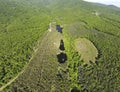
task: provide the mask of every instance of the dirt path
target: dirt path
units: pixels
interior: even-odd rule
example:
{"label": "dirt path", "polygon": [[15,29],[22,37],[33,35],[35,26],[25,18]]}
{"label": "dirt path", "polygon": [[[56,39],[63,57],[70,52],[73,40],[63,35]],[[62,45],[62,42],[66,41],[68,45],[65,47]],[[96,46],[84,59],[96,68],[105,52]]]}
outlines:
{"label": "dirt path", "polygon": [[24,70],[20,72],[16,77],[11,80],[5,85],[0,88],[0,92],[12,83],[24,72]]}
{"label": "dirt path", "polygon": [[[0,88],[0,92],[4,90],[7,86],[11,85],[23,72],[24,74],[25,69],[26,71],[27,66],[27,64],[20,73],[15,77],[6,84],[4,85]],[[34,57],[35,53],[39,50],[37,49],[35,49],[34,53],[30,60],[28,61],[31,62]],[[47,32],[39,39],[40,40],[44,38],[45,35],[46,37],[47,33]],[[40,43],[39,41],[38,43]]]}
{"label": "dirt path", "polygon": [[[69,82],[67,80],[67,73],[63,73],[62,71],[62,78],[58,76],[57,75],[59,68],[63,69],[64,71],[67,64],[67,63],[60,64],[57,59],[57,54],[60,53],[59,47],[60,43],[60,40],[63,39],[62,34],[59,33],[55,30],[51,30],[53,31],[49,31],[43,39],[40,45],[36,54],[31,61],[28,66],[25,70],[24,72],[19,75],[12,81],[8,84],[12,84],[4,90],[6,91],[9,90],[13,92],[64,92],[68,92],[69,88]],[[4,89],[6,87],[5,85]]]}

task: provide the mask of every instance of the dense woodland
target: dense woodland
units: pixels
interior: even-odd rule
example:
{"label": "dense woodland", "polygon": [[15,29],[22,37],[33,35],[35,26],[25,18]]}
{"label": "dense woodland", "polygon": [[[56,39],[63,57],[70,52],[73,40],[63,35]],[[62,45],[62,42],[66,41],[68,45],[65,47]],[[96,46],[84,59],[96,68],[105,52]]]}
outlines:
{"label": "dense woodland", "polygon": [[[69,81],[71,82],[70,89],[75,89],[81,92],[120,92],[120,9],[116,7],[112,6],[108,6],[100,4],[96,4],[85,2],[81,0],[28,0],[1,0],[0,3],[0,88],[13,78],[28,64],[30,59],[35,51],[37,47],[38,42],[42,39],[42,35],[45,33],[48,28],[50,22],[56,22],[64,27],[63,32],[65,43],[66,52],[68,56],[67,66],[66,67],[69,73]],[[75,50],[73,44],[75,39],[80,38],[78,37],[83,37],[89,39],[95,45],[99,52],[98,58],[96,58],[96,63],[92,63],[89,65],[85,64],[80,58],[80,56]],[[5,92],[9,91],[10,92],[17,92],[12,90],[8,89],[12,87],[12,83],[7,89],[6,87]]]}
{"label": "dense woodland", "polygon": [[[40,40],[41,35],[48,29],[49,20],[50,17],[46,14],[45,10],[41,10],[42,7],[42,9],[44,8],[43,6],[39,7],[31,7],[32,3],[23,2],[19,1],[7,0],[1,0],[0,3],[0,42],[0,86],[4,85],[6,83],[18,73],[22,70],[23,67],[27,64],[31,57],[33,52],[34,52],[37,47],[38,39]],[[29,3],[31,4],[29,6]],[[35,9],[38,8],[37,10]]]}

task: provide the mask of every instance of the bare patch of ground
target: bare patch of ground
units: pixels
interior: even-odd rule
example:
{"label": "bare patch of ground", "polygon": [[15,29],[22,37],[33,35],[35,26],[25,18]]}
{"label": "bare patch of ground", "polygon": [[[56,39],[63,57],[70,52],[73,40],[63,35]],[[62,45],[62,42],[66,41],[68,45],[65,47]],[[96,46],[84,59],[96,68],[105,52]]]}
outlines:
{"label": "bare patch of ground", "polygon": [[92,42],[85,38],[77,38],[79,39],[75,40],[75,41],[74,45],[75,43],[75,48],[79,53],[81,56],[81,60],[82,58],[85,62],[85,63],[89,64],[91,60],[94,64],[95,60],[95,59],[98,55],[98,50],[97,49]]}

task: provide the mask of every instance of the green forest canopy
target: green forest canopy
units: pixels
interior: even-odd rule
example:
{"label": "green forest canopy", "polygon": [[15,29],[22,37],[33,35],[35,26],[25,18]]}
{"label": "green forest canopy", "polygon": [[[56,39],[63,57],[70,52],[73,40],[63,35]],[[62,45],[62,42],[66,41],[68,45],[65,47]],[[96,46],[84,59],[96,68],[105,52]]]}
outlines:
{"label": "green forest canopy", "polygon": [[[49,23],[55,21],[60,24],[64,25],[65,34],[69,35],[64,37],[68,38],[72,41],[79,37],[83,37],[89,39],[97,48],[99,52],[99,56],[97,60],[96,59],[96,63],[88,67],[81,64],[79,65],[83,68],[80,70],[84,73],[80,75],[82,77],[76,80],[78,80],[79,81],[78,86],[80,86],[81,90],[85,90],[96,92],[106,91],[113,92],[119,92],[120,90],[120,84],[119,86],[120,80],[120,72],[119,74],[120,68],[120,24],[120,9],[112,6],[108,6],[100,4],[96,4],[85,2],[81,0],[33,0],[26,0],[1,0],[0,3],[0,88],[13,78],[22,70],[25,65],[27,65],[34,51],[34,48],[36,48],[38,41],[41,37],[43,34],[48,28]],[[66,45],[68,49],[72,48],[72,47],[69,42],[68,44],[71,46]],[[68,52],[67,53],[71,54],[70,57],[76,53]],[[74,59],[77,61],[79,60]]]}

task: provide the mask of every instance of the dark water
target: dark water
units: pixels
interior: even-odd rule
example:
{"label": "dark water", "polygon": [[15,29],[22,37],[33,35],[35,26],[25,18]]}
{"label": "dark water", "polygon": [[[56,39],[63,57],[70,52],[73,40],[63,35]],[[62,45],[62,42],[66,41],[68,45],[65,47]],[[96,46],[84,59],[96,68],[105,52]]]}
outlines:
{"label": "dark water", "polygon": [[66,60],[67,62],[67,55],[65,53],[61,52],[61,53],[57,55],[58,62],[61,63],[65,63]]}
{"label": "dark water", "polygon": [[59,25],[56,25],[56,30],[61,33],[62,33],[63,28]]}

